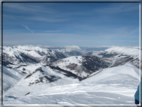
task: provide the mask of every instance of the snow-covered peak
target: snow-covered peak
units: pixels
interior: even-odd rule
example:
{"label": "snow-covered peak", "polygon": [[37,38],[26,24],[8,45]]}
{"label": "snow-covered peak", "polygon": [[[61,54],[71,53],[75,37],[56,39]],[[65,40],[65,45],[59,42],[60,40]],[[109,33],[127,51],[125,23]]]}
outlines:
{"label": "snow-covered peak", "polygon": [[22,46],[21,45],[17,46],[3,46],[3,52],[9,54],[11,56],[16,56],[14,55],[19,54],[21,53],[19,52],[23,53],[27,54],[26,53],[36,57],[40,57],[41,56],[37,54],[42,53],[48,54],[50,50],[51,52],[49,53],[55,54],[54,52],[59,52],[63,53],[67,52],[71,52],[75,50],[80,50],[80,47],[76,46],[66,46],[62,49],[56,49],[52,51],[51,50],[45,47],[37,46],[30,45],[26,45]]}
{"label": "snow-covered peak", "polygon": [[34,51],[45,52],[46,54],[47,50],[47,49],[39,47],[39,46],[26,45],[24,46],[15,46],[19,49],[26,50]]}
{"label": "snow-covered peak", "polygon": [[106,52],[111,53],[117,53],[122,54],[135,56],[139,56],[139,49],[134,48],[130,47],[132,48],[128,47],[112,47],[110,48],[105,50]]}
{"label": "snow-covered peak", "polygon": [[20,53],[23,53],[31,55],[34,57],[42,57],[37,53],[39,52],[43,53],[41,52],[47,53],[47,50],[49,49],[42,48],[38,46],[34,46],[30,45],[20,46],[21,45],[17,46],[11,46],[13,47],[9,46],[4,46],[3,48],[3,52],[8,54],[9,55],[14,57],[15,55],[18,56],[19,56]]}
{"label": "snow-covered peak", "polygon": [[16,50],[32,50],[39,51],[40,52],[48,50],[47,49],[39,47],[39,46],[25,45],[23,46],[20,45],[16,46],[4,46],[3,48],[4,52],[5,50],[9,51]]}
{"label": "snow-covered peak", "polygon": [[[58,61],[53,63],[53,65],[54,65],[58,66],[62,68],[66,68],[66,66],[68,66],[70,64],[74,64],[81,65],[82,59],[83,61],[82,56],[72,56],[70,57],[59,60]],[[68,69],[67,68],[67,70],[68,70]]]}

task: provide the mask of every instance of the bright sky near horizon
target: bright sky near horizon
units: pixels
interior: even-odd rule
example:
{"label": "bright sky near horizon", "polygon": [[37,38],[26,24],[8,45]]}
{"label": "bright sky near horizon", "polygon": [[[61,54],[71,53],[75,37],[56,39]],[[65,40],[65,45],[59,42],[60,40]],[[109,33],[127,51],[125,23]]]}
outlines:
{"label": "bright sky near horizon", "polygon": [[33,45],[56,46],[69,46],[73,45],[82,46],[91,46],[89,47],[98,46],[139,46],[139,3],[3,3],[3,45]]}

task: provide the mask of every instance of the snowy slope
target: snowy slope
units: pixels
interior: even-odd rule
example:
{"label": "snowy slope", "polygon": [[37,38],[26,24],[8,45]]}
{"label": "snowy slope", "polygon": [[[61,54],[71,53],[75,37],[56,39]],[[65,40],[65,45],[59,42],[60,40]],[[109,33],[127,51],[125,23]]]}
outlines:
{"label": "snowy slope", "polygon": [[[10,69],[4,66],[3,67],[3,90],[5,91],[9,89],[9,88],[13,86],[18,82],[19,82],[19,80],[24,76],[20,73],[19,72],[19,71],[14,69]],[[0,68],[1,70],[1,65]],[[0,78],[1,78],[1,77],[0,76]]]}
{"label": "snowy slope", "polygon": [[41,49],[40,47],[28,46],[18,46],[8,47],[4,46],[3,49],[3,57],[4,65],[10,64],[10,63],[14,64],[25,63],[35,63],[40,62],[38,61],[42,59],[42,56],[38,53],[42,52],[47,53],[45,49]]}
{"label": "snowy slope", "polygon": [[130,47],[118,47],[114,46],[114,47],[109,48],[104,51],[97,51],[99,52],[93,51],[93,54],[91,55],[95,56],[93,55],[97,56],[103,60],[111,64],[110,65],[109,67],[113,67],[126,64],[126,63],[130,63],[137,67],[137,68],[141,68],[139,66],[139,62],[140,58],[139,57],[139,53],[142,51],[138,48]]}
{"label": "snowy slope", "polygon": [[66,70],[75,74],[81,77],[85,77],[90,73],[86,73],[86,72],[82,70],[83,71],[79,74],[80,73],[76,71],[78,67],[78,70],[80,66],[81,67],[82,66],[82,62],[83,60],[82,56],[70,56],[72,57],[65,58],[57,61],[53,63],[52,62],[52,66],[58,67],[64,70]]}
{"label": "snowy slope", "polygon": [[43,65],[39,63],[40,64],[33,64],[25,65],[21,65],[17,67],[14,68],[17,69],[19,72],[24,74],[23,78],[18,82],[19,85],[30,86],[36,84],[45,84],[56,81],[59,79],[65,78],[66,77],[73,78],[73,79],[77,78],[77,76],[71,75],[70,74],[70,73],[63,72],[59,70],[48,67],[50,66]]}
{"label": "snowy slope", "polygon": [[138,57],[139,55],[139,49],[135,48],[125,47],[111,47],[111,48],[104,50],[108,53],[117,53],[125,55],[135,56]]}
{"label": "snowy slope", "polygon": [[29,74],[33,72],[38,68],[44,65],[40,64],[42,63],[38,63],[36,64],[27,64],[29,65],[23,64],[14,65],[10,65],[7,67],[11,67],[16,69],[20,71],[21,72],[25,72],[23,73]]}
{"label": "snowy slope", "polygon": [[69,72],[71,72],[82,78],[86,78],[87,77],[92,73],[100,69],[105,68],[108,66],[106,62],[103,61],[99,58],[95,56],[71,56],[73,57],[64,58],[55,62],[52,63],[52,66],[59,67],[60,69],[67,70]]}
{"label": "snowy slope", "polygon": [[101,105],[104,104],[113,104],[118,106],[120,104],[124,106],[126,104],[134,105],[134,94],[136,90],[139,83],[139,70],[134,66],[130,64],[126,64],[124,65],[105,69],[99,73],[95,75],[80,82],[70,78],[66,78],[53,82],[55,83],[35,85],[26,87],[27,86],[21,86],[17,85],[9,90],[8,91],[5,95],[4,100],[4,104],[45,104],[66,105],[71,105],[86,104],[84,105],[97,104]]}
{"label": "snowy slope", "polygon": [[130,56],[135,58],[139,58],[139,53],[142,51],[138,48],[130,47],[122,47],[114,46],[110,48],[109,48],[104,51],[93,51],[92,55],[99,56],[97,57],[101,57],[104,58],[102,57],[110,58],[108,57],[122,56]]}
{"label": "snowy slope", "polygon": [[25,63],[29,64],[30,63],[39,63],[41,62],[47,64],[45,63],[49,63],[55,61],[59,59],[64,58],[69,56],[80,55],[82,54],[82,52],[80,48],[76,46],[71,47],[67,47],[63,49],[48,49],[44,47],[28,45],[24,45],[26,46],[4,46],[3,49],[3,62],[4,60],[3,64],[6,66],[10,64],[14,64]]}
{"label": "snowy slope", "polygon": [[35,69],[35,70],[24,77],[18,82],[18,85],[30,86],[36,84],[45,84],[56,81],[59,79],[66,77],[55,70],[52,69],[48,67],[40,66],[42,67],[37,67],[37,69]]}
{"label": "snowy slope", "polygon": [[19,53],[23,53],[34,57],[40,57],[42,56],[38,53],[47,53],[47,50],[43,48],[41,48],[37,46],[32,46],[29,45],[25,46],[11,46],[13,47],[8,46],[4,46],[3,49],[3,53],[7,53],[8,55],[12,57],[18,56],[21,54]]}
{"label": "snowy slope", "polygon": [[[102,83],[110,80],[112,81],[110,81],[112,85],[114,83],[112,82],[116,79],[116,80],[121,79],[121,75],[122,76],[125,76],[123,75],[130,77],[132,80],[132,78],[137,80],[139,77],[139,69],[138,69],[134,66],[130,64],[126,64],[124,65],[115,67],[103,69],[103,71],[102,71],[96,75],[89,78],[81,82],[89,83],[87,82],[91,82],[93,83],[97,81],[97,82]],[[115,83],[119,84],[119,83],[123,85],[125,81],[126,83],[127,82],[125,78],[122,77],[123,78],[122,81],[118,81]],[[130,83],[127,85],[131,85],[131,83]],[[138,86],[137,85],[138,83],[134,85]],[[116,76],[117,78],[115,78]],[[110,78],[111,77],[113,78]]]}
{"label": "snowy slope", "polygon": [[[66,70],[70,70],[67,66],[71,64],[74,64],[75,66],[79,65],[78,66],[82,64],[82,59],[83,61],[82,56],[70,56],[72,57],[65,58],[57,61],[52,64],[53,66],[57,66]],[[75,74],[75,70],[71,70],[74,72]]]}
{"label": "snowy slope", "polygon": [[24,45],[26,46],[3,46],[3,53],[7,53],[11,56],[15,57],[15,55],[19,55],[20,51],[22,53],[28,54],[34,57],[40,57],[45,54],[51,55],[50,54],[56,55],[55,54],[55,52],[61,52],[62,53],[74,51],[78,51],[81,49],[77,46],[68,46],[62,49],[49,49],[44,47],[36,46],[28,45]]}

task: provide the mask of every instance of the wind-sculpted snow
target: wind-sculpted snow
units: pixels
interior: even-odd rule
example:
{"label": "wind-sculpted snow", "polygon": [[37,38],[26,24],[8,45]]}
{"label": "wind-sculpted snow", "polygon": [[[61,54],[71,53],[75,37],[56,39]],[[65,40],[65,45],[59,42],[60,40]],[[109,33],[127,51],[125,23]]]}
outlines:
{"label": "wind-sculpted snow", "polygon": [[131,106],[134,105],[134,94],[137,88],[137,86],[139,82],[139,71],[135,66],[128,64],[125,65],[116,67],[114,67],[105,69],[99,73],[95,75],[80,82],[75,79],[68,78],[60,79],[54,82],[47,84],[40,84],[29,86],[25,86],[21,84],[18,84],[14,87],[7,91],[7,92],[4,97],[4,104],[47,104],[64,105],[70,105],[70,106],[82,104],[83,105],[98,104],[99,106],[103,104],[108,104],[121,105],[125,106],[125,104],[130,104]]}

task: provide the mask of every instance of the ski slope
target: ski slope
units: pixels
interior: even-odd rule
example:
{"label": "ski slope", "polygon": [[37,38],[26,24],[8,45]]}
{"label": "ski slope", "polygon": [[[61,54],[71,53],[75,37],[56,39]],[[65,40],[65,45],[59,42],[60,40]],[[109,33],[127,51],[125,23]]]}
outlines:
{"label": "ski slope", "polygon": [[26,86],[18,84],[13,87],[7,91],[4,95],[4,105],[15,104],[13,105],[22,104],[39,104],[56,105],[88,105],[125,105],[135,105],[134,102],[134,94],[136,90],[139,83],[139,70],[134,66],[130,64],[126,64],[120,66],[109,68],[104,69],[99,73],[88,78],[80,82],[78,79],[74,79],[66,77],[52,83],[44,84],[37,84],[30,86]]}

